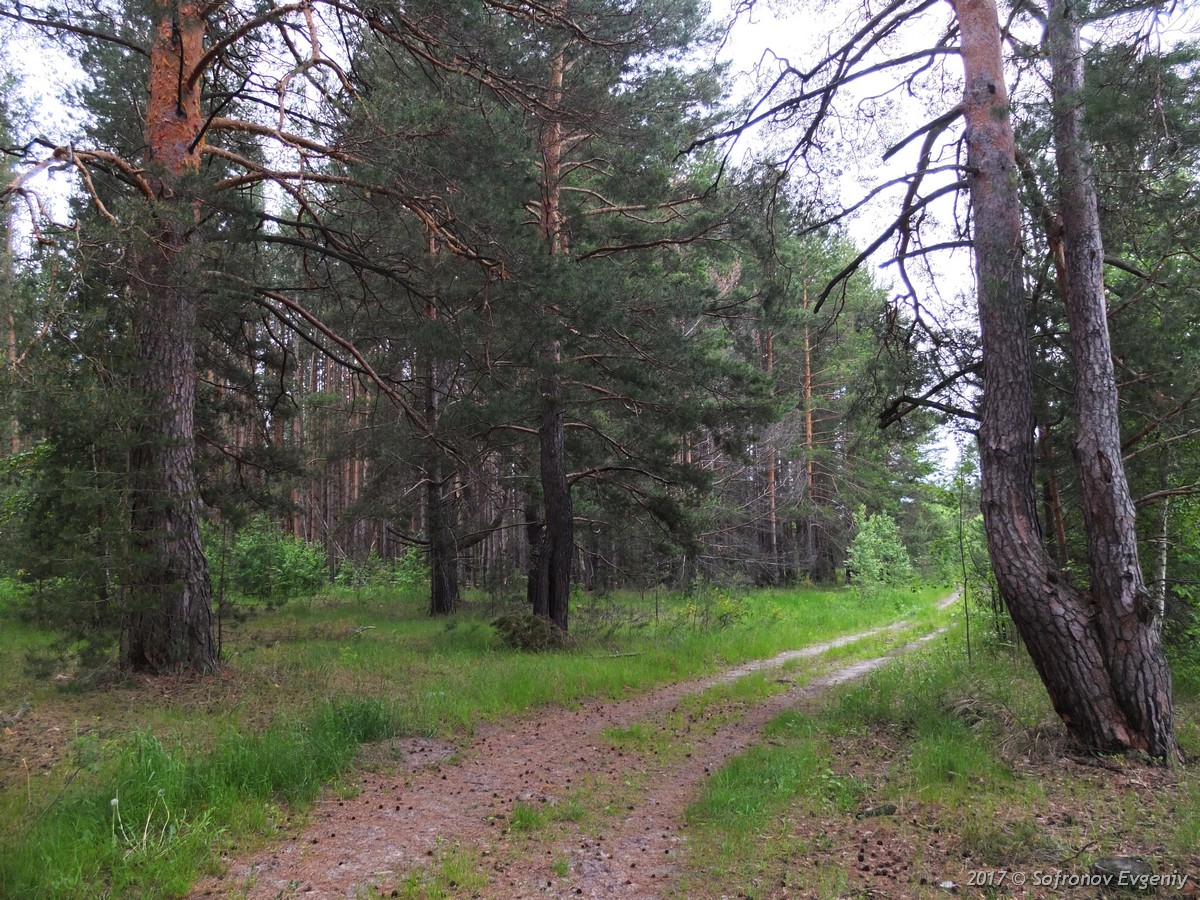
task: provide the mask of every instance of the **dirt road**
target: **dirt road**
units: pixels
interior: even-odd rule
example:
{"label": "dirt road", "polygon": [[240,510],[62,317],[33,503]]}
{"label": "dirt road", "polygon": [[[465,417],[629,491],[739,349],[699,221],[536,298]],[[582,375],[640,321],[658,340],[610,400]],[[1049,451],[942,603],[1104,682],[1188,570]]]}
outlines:
{"label": "dirt road", "polygon": [[[361,775],[361,790],[352,798],[322,800],[300,835],[249,858],[229,861],[227,874],[199,885],[192,897],[240,897],[261,898],[390,896],[413,870],[438,864],[450,851],[469,861],[467,879],[487,882],[465,895],[499,898],[542,896],[648,898],[669,894],[684,848],[684,811],[707,775],[756,742],[763,726],[784,710],[875,669],[897,655],[935,637],[940,631],[876,657],[837,667],[799,685],[781,671],[770,696],[741,699],[730,690],[717,702],[700,706],[688,699],[747,675],[819,656],[831,649],[902,627],[902,623],[745,664],[708,678],[672,685],[620,702],[594,703],[575,710],[544,709],[526,718],[482,726],[465,750],[425,739],[397,742],[403,762]],[[554,823],[531,831],[512,826],[517,807]],[[663,738],[633,749],[612,737],[622,729],[643,738],[652,732]],[[602,810],[578,826],[570,809]]]}

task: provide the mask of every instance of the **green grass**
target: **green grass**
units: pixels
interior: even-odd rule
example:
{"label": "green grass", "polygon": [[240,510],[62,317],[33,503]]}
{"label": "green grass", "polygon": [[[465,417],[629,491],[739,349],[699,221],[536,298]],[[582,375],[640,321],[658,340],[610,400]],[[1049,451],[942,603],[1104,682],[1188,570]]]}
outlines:
{"label": "green grass", "polygon": [[[1194,765],[1175,769],[1170,790],[1142,790],[1135,765],[1129,780],[1083,766],[1067,770],[1045,743],[1065,740],[1028,658],[1001,648],[976,653],[973,665],[967,663],[958,630],[928,648],[900,658],[829,697],[816,712],[788,711],[765,730],[762,742],[712,775],[688,811],[691,856],[682,894],[708,897],[706,885],[718,884],[738,896],[761,897],[783,884],[804,896],[832,897],[871,892],[880,886],[857,874],[854,855],[844,851],[867,833],[914,849],[913,883],[892,882],[896,892],[930,897],[938,892],[917,885],[922,848],[932,841],[951,842],[950,863],[940,862],[937,877],[961,881],[972,865],[1030,871],[1060,866],[1082,870],[1098,855],[1137,852],[1152,860],[1157,872],[1193,871],[1200,842],[1200,780]],[[1195,701],[1185,701],[1179,710],[1180,738],[1186,749],[1195,738]],[[856,811],[890,802],[901,814],[855,822]],[[1145,845],[1131,851],[1129,841],[1135,835],[1145,836]]]}
{"label": "green grass", "polygon": [[628,727],[614,726],[603,729],[601,733],[614,747],[625,749],[641,749],[647,746],[652,739],[652,728],[648,725],[640,722],[636,722]]}
{"label": "green grass", "polygon": [[578,823],[584,821],[587,817],[587,808],[579,797],[569,796],[564,799],[545,808],[544,814],[549,822],[565,822]]}
{"label": "green grass", "polygon": [[[582,643],[576,650],[539,654],[516,653],[500,646],[489,624],[466,615],[439,622],[423,616],[423,604],[381,604],[287,609],[247,624],[234,640],[230,668],[253,678],[269,677],[276,705],[308,707],[314,688],[329,696],[368,695],[396,697],[406,721],[419,733],[451,735],[465,733],[480,720],[500,718],[547,702],[570,705],[590,697],[620,697],[669,681],[693,677],[733,664],[894,621],[899,603],[919,602],[928,609],[938,590],[884,594],[864,600],[852,591],[757,592],[744,598],[747,615],[738,626],[712,632],[679,627],[671,610],[687,601],[677,599],[662,605],[659,627],[650,622],[616,633],[610,623],[594,641],[588,637],[593,604],[611,618],[613,601],[577,603],[574,613]],[[633,598],[627,598],[629,621],[648,611]],[[255,629],[280,638],[269,646],[254,640]]]}
{"label": "green grass", "polygon": [[373,889],[371,896],[376,898],[393,897],[408,898],[412,900],[438,900],[458,896],[480,896],[480,890],[487,885],[488,879],[476,854],[462,849],[455,845],[435,852],[435,862],[408,872],[396,885]]}
{"label": "green grass", "polygon": [[[8,786],[0,797],[0,895],[25,897],[181,897],[223,846],[258,841],[303,812],[321,790],[347,771],[360,744],[397,735],[437,735],[462,740],[476,724],[549,703],[571,705],[593,697],[623,697],[661,683],[694,677],[725,666],[895,621],[899,613],[930,607],[939,590],[861,596],[852,591],[765,591],[737,598],[737,621],[716,629],[679,597],[656,601],[632,596],[575,603],[579,645],[568,651],[529,655],[502,647],[486,621],[468,612],[442,621],[425,618],[423,600],[375,592],[300,602],[224,625],[226,668],[221,678],[120,684],[101,690],[64,692],[53,680],[21,675],[23,656],[46,645],[48,637],[10,620],[0,630],[0,667],[14,676],[6,696],[30,699],[34,712],[76,736],[72,752],[33,789],[21,772],[3,772]],[[515,813],[509,826],[521,831],[543,822],[583,818],[582,805]],[[713,689],[713,697],[752,699],[774,688],[760,676]],[[436,890],[440,877],[425,873],[420,884]]]}
{"label": "green grass", "polygon": [[782,745],[755,747],[738,757],[710,779],[701,798],[689,809],[689,821],[695,824],[720,824],[738,837],[753,835],[785,804],[789,804],[800,795],[819,805],[828,804],[843,809],[853,805],[864,791],[851,776],[837,775],[831,770],[822,752],[810,740]]}
{"label": "green grass", "polygon": [[547,820],[543,812],[538,808],[523,802],[519,802],[515,804],[509,819],[509,830],[515,832],[530,832],[539,830],[545,827]]}
{"label": "green grass", "polygon": [[17,817],[19,824],[6,836],[8,847],[0,862],[0,894],[24,898],[154,897],[183,895],[225,833],[270,829],[281,820],[281,804],[311,803],[323,786],[347,767],[361,743],[390,737],[404,725],[378,700],[328,704],[308,720],[276,725],[259,735],[226,734],[208,751],[198,753],[180,744],[169,746],[142,731],[102,752],[80,758],[75,771],[86,773],[75,790],[70,782],[48,799],[5,798],[4,817]]}

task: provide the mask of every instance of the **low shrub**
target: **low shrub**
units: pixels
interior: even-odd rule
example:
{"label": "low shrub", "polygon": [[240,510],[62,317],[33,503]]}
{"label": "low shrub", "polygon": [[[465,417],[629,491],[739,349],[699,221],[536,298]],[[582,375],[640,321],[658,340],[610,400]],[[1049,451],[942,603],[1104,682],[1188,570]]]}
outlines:
{"label": "low shrub", "polygon": [[301,596],[312,594],[328,583],[328,565],[321,547],[284,532],[266,518],[259,518],[239,531],[229,549],[227,579],[234,590],[246,597],[258,600],[274,607]]}
{"label": "low shrub", "polygon": [[545,619],[526,612],[502,614],[491,623],[504,644],[510,648],[528,652],[541,652],[563,648],[569,645],[571,639],[553,623]]}

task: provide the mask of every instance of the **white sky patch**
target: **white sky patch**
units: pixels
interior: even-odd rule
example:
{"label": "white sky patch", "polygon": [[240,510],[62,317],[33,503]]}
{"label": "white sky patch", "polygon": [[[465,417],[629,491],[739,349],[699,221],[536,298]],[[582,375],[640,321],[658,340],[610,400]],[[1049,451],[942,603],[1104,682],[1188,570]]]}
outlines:
{"label": "white sky patch", "polygon": [[[878,185],[913,171],[917,164],[920,141],[910,143],[886,163],[882,157],[887,148],[958,103],[961,96],[960,70],[954,57],[934,63],[919,91],[896,90],[896,72],[885,72],[864,78],[841,93],[829,134],[828,148],[821,158],[809,157],[820,173],[822,189],[829,199],[846,206],[855,204]],[[825,56],[863,12],[861,5],[760,1],[740,16],[726,43],[724,58],[731,61],[740,94],[754,101],[787,64],[804,71]],[[913,265],[913,275],[922,279],[922,294],[936,292],[956,300],[972,290],[970,252],[938,253],[927,265]],[[895,217],[906,191],[903,184],[883,192],[845,222],[846,233],[858,247],[868,246]],[[907,53],[926,48],[941,35],[950,19],[949,6],[938,6],[910,24],[876,53]],[[734,157],[742,160],[752,155],[780,158],[790,152],[803,123],[780,130],[759,129],[741,142]],[[927,211],[923,226],[928,242],[952,240],[955,203],[948,198]],[[894,244],[887,242],[868,263],[877,283],[904,294],[892,268],[877,268],[887,262]],[[953,138],[941,144],[931,165],[954,167]],[[959,178],[954,172],[928,178],[923,191]]]}
{"label": "white sky patch", "polygon": [[[13,96],[16,108],[12,111],[17,133],[12,137],[21,144],[40,137],[54,144],[67,144],[80,135],[79,111],[70,109],[64,101],[67,90],[84,83],[86,74],[65,49],[46,36],[30,31],[19,32],[10,25],[0,39],[0,70],[16,79]],[[30,178],[26,186],[36,193],[54,220],[63,224],[69,217],[68,200],[76,185],[76,171],[65,166],[54,166]],[[17,244],[31,239],[34,229],[25,203],[10,203],[10,214]]]}

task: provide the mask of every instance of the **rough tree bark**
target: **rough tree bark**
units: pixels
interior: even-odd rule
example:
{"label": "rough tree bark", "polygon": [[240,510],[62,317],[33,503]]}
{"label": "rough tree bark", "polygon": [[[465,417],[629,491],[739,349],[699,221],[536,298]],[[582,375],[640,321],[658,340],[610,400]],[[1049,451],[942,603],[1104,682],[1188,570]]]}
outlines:
{"label": "rough tree bark", "polygon": [[[1003,71],[1001,34],[994,0],[958,0],[956,6],[965,76],[965,109],[979,312],[984,359],[984,397],[979,436],[982,479],[982,504],[989,552],[1000,589],[1059,715],[1074,735],[1087,746],[1108,751],[1140,750],[1165,759],[1174,754],[1174,742],[1169,730],[1169,681],[1167,697],[1156,696],[1147,679],[1129,671],[1129,658],[1114,657],[1113,652],[1138,643],[1142,632],[1156,623],[1139,619],[1139,609],[1110,622],[1115,597],[1088,597],[1066,580],[1046,551],[1036,514],[1032,361],[1024,298],[1020,204],[1014,141]],[[1099,476],[1111,491],[1113,471],[1121,466],[1119,452]],[[1160,717],[1148,716],[1139,699],[1148,700]],[[1119,564],[1125,573],[1137,561],[1125,555]],[[1167,732],[1161,730],[1161,715],[1166,715]],[[1094,586],[1097,592],[1105,590],[1102,580]],[[1097,364],[1085,355],[1083,365]]]}
{"label": "rough tree bark", "polygon": [[149,204],[149,234],[135,254],[132,289],[135,298],[138,365],[136,388],[145,407],[136,446],[132,453],[131,543],[135,565],[122,632],[121,661],[125,668],[159,674],[189,669],[207,674],[220,667],[212,620],[210,575],[201,545],[194,453],[196,281],[192,271],[196,216],[194,205],[179,193],[182,181],[198,170],[202,126],[201,79],[189,85],[186,78],[204,51],[205,21],[197,3],[158,3],[159,19],[150,56],[150,85],[145,133],[149,182],[156,196]]}
{"label": "rough tree bark", "polygon": [[[429,613],[433,616],[448,615],[454,612],[460,599],[458,576],[458,552],[447,493],[443,459],[438,455],[433,460],[426,475],[426,513],[427,551],[431,580]],[[437,356],[431,346],[426,365],[425,419],[430,433],[437,434],[443,389],[439,381],[440,374]],[[425,306],[425,318],[432,323],[438,321],[437,305],[430,299]],[[432,235],[429,239],[428,250],[430,259],[437,257],[438,247],[436,240]],[[440,448],[432,447],[431,451],[440,455]]]}
{"label": "rough tree bark", "polygon": [[[428,558],[431,578],[430,615],[448,615],[456,610],[460,596],[458,577],[458,553],[447,495],[446,478],[442,462],[438,459],[430,467],[426,477],[426,527],[428,543]],[[437,382],[438,368],[436,361],[431,358],[427,367],[429,382],[426,397],[426,419],[432,432],[437,428],[440,394]]]}
{"label": "rough tree bark", "polygon": [[[539,463],[543,495],[543,524],[537,556],[537,596],[545,599],[535,604],[535,612],[548,618],[565,633],[568,629],[568,613],[571,573],[574,554],[574,523],[570,488],[566,474],[565,453],[565,434],[561,377],[554,371],[541,379],[541,415]],[[556,341],[544,353],[554,365],[558,365],[561,351]]]}
{"label": "rough tree bark", "polygon": [[[564,414],[562,404],[561,345],[555,338],[543,340],[539,355],[543,370],[539,383],[539,469],[543,498],[543,515],[536,550],[531,547],[530,596],[534,613],[550,620],[563,631],[567,631],[571,571],[574,555],[574,525],[572,501],[566,470]],[[567,253],[566,237],[563,229],[560,182],[566,143],[562,121],[555,113],[562,101],[565,67],[565,52],[561,47],[551,59],[546,104],[549,115],[543,126],[540,139],[541,167],[540,233],[551,256],[561,256]],[[553,306],[546,306],[547,317],[553,319],[555,312]]]}
{"label": "rough tree bark", "polygon": [[1052,70],[1055,145],[1064,236],[1066,283],[1065,299],[1074,372],[1075,405],[1078,419],[1075,454],[1083,497],[1091,594],[1098,610],[1097,623],[1115,697],[1137,737],[1138,747],[1159,758],[1174,753],[1172,681],[1161,643],[1161,616],[1145,582],[1138,555],[1135,512],[1122,461],[1117,392],[1108,327],[1100,221],[1089,146],[1084,135],[1084,61],[1075,9],[1064,0],[1048,0],[1047,38]]}

